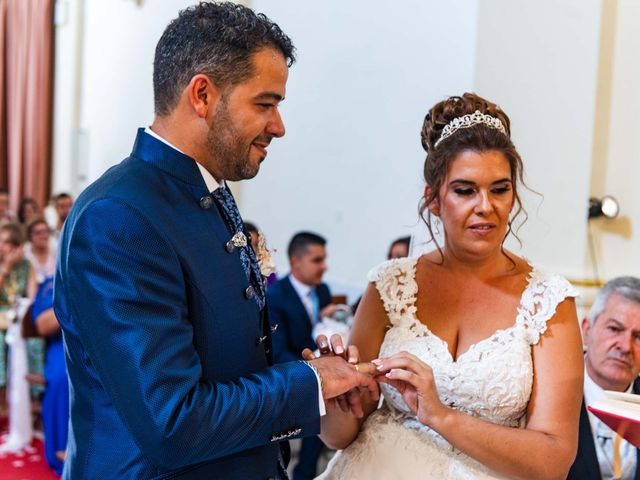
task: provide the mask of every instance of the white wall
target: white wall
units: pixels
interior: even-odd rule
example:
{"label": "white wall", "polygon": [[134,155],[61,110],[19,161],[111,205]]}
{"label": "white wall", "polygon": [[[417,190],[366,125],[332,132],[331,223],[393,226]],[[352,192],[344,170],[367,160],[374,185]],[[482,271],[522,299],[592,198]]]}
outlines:
{"label": "white wall", "polygon": [[76,50],[79,32],[78,25],[79,5],[78,1],[61,0],[56,2],[55,49],[54,86],[53,139],[53,149],[52,194],[61,191],[72,191],[75,175],[75,171],[72,162],[72,150],[73,130],[76,123],[74,112],[76,86],[75,82],[76,66]]}
{"label": "white wall", "polygon": [[[98,177],[109,167],[119,162],[131,151],[137,127],[149,125],[153,118],[152,68],[155,45],[168,22],[176,16],[179,10],[195,2],[188,0],[146,0],[139,8],[133,0],[62,0],[69,12],[68,21],[56,27],[56,74],[53,191],[68,190],[77,193]],[[84,5],[81,69],[80,99],[78,123],[74,124],[74,100],[76,92],[73,77],[77,65],[74,42],[80,29],[76,16],[81,5]],[[74,143],[79,133],[79,158],[74,159]]]}
{"label": "white wall", "polygon": [[[286,137],[273,142],[259,177],[242,185],[242,203],[245,217],[257,223],[265,232],[270,244],[280,250],[275,260],[281,271],[287,271],[286,248],[291,235],[299,230],[310,229],[325,235],[329,241],[329,280],[364,287],[368,269],[385,258],[389,242],[396,237],[409,234],[417,224],[417,206],[423,186],[422,169],[425,154],[421,147],[419,133],[426,110],[438,99],[472,89],[476,31],[476,0],[452,2],[406,0],[401,2],[332,0],[305,3],[303,8],[296,1],[253,0],[252,7],[265,12],[291,36],[297,46],[299,59],[290,72],[286,100],[281,107],[287,131]],[[450,26],[456,24],[456,35],[452,38]]]}
{"label": "white wall", "polygon": [[605,194],[610,194],[617,198],[620,204],[620,213],[618,218],[614,220],[599,219],[592,221],[592,228],[600,277],[605,280],[622,275],[631,275],[640,276],[640,233],[638,226],[640,219],[640,145],[637,138],[640,131],[640,92],[637,87],[640,77],[640,36],[637,31],[640,20],[640,2],[633,0],[619,0],[617,4],[613,59],[610,124],[608,130],[608,146],[603,178],[594,183],[602,185],[593,194],[599,197]]}
{"label": "white wall", "polygon": [[[329,280],[362,287],[367,269],[384,258],[390,239],[421,229],[415,209],[423,186],[421,171],[424,155],[419,143],[419,130],[427,107],[446,96],[472,90],[497,101],[513,119],[513,137],[524,159],[530,186],[545,196],[539,211],[536,198],[526,200],[531,218],[522,233],[525,255],[550,269],[579,279],[590,276],[586,247],[586,203],[589,193],[596,97],[601,0],[465,0],[448,3],[436,0],[298,2],[291,0],[254,0],[250,4],[280,24],[298,46],[299,60],[291,70],[287,98],[281,107],[288,135],[274,142],[258,178],[241,184],[240,204],[246,218],[256,222],[279,251],[276,260],[282,273],[288,269],[284,253],[290,235],[300,229],[314,229],[329,238]],[[68,5],[69,21],[56,27],[57,40],[53,191],[78,187],[95,178],[130,152],[136,128],[152,122],[152,61],[155,44],[169,20],[193,0],[145,0],[139,8],[133,0],[86,0],[78,125],[85,141],[77,166],[72,163],[75,42],[79,28],[73,19],[81,0],[59,0]],[[602,277],[640,270],[638,238],[632,224],[639,219],[637,136],[640,100],[633,88],[640,74],[637,56],[639,38],[634,32],[640,16],[638,3],[633,0],[618,0],[610,135],[604,191],[621,199],[622,221],[595,224]],[[86,182],[74,182],[76,170],[87,175]]]}
{"label": "white wall", "polygon": [[586,219],[594,129],[600,25],[601,0],[543,0],[532,2],[521,0],[479,0],[478,47],[476,61],[476,91],[501,105],[512,121],[512,137],[523,159],[528,185],[544,197],[540,205],[540,198],[530,194],[526,195],[526,208],[530,216],[520,235],[524,246],[521,252],[531,260],[550,269],[575,278],[583,278],[586,247]]}

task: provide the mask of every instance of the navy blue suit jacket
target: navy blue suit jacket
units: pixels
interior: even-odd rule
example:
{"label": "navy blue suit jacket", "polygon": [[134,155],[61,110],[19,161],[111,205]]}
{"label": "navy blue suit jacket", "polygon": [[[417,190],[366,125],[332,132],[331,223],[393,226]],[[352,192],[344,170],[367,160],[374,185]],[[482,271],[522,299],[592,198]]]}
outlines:
{"label": "navy blue suit jacket", "polygon": [[[315,351],[316,345],[312,335],[312,323],[308,313],[298,294],[294,288],[288,275],[268,287],[267,295],[270,321],[272,326],[278,325],[273,340],[274,359],[276,363],[287,362],[300,359],[302,350],[309,348]],[[316,292],[318,296],[320,310],[332,302],[329,289],[326,284],[321,284],[316,287]]]}
{"label": "navy blue suit jacket", "polygon": [[195,161],[140,130],[130,157],[108,171],[81,194],[65,224],[61,239],[55,286],[55,312],[63,330],[70,383],[71,424],[64,479],[137,479],[266,478],[278,476],[279,441],[319,433],[318,388],[314,372],[300,361],[269,367],[271,342],[268,323],[254,299],[244,297],[248,283],[237,250],[228,253],[224,246],[231,236],[215,204],[202,200],[208,193]]}
{"label": "navy blue suit jacket", "polygon": [[[568,480],[602,480],[601,474],[587,409],[583,400],[580,413],[579,432],[579,441],[577,455],[567,477]],[[636,468],[635,479],[640,480],[640,456],[637,449],[636,454]],[[635,380],[633,388],[633,393],[640,393],[640,380]]]}

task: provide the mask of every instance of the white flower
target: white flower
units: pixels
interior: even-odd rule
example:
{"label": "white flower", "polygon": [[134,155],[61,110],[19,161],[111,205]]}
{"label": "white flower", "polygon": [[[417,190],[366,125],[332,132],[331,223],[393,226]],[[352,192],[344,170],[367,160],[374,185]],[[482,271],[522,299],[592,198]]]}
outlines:
{"label": "white flower", "polygon": [[267,277],[276,271],[276,267],[273,261],[270,250],[267,248],[265,236],[260,232],[258,234],[258,241],[257,250],[256,254],[260,270],[263,276]]}

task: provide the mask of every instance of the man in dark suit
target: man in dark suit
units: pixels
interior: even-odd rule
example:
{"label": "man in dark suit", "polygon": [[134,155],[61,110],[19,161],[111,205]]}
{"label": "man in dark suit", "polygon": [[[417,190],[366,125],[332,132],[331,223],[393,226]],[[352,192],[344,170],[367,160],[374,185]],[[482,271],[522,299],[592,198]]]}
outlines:
{"label": "man in dark suit", "polygon": [[[319,235],[311,232],[299,232],[292,237],[288,247],[288,254],[290,265],[290,274],[271,285],[267,292],[270,320],[272,328],[277,330],[273,336],[274,359],[277,364],[301,359],[301,352],[306,348],[315,350],[316,346],[312,333],[313,326],[325,315],[330,315],[335,308],[331,303],[331,296],[328,286],[321,281],[326,270],[326,240]],[[317,437],[303,438],[298,463],[294,470],[294,480],[302,480],[315,478],[318,458],[323,448],[321,440]]]}
{"label": "man in dark suit", "polygon": [[290,264],[290,274],[274,283],[268,290],[267,295],[269,307],[270,320],[273,328],[277,328],[277,333],[273,337],[275,363],[280,363],[300,359],[302,350],[309,348],[315,351],[316,345],[312,335],[313,326],[325,315],[330,316],[335,307],[331,302],[331,296],[328,286],[321,281],[326,270],[326,239],[312,232],[299,232],[292,237],[288,247],[288,256]]}
{"label": "man in dark suit", "polygon": [[633,277],[619,277],[607,283],[598,293],[588,317],[582,321],[583,339],[586,348],[584,399],[580,416],[579,441],[577,456],[570,470],[568,478],[572,480],[631,479],[640,479],[639,450],[623,439],[616,442],[616,434],[594,415],[587,411],[586,406],[592,404],[605,396],[604,390],[634,393],[640,394],[640,381],[638,377],[640,370],[640,279]]}
{"label": "man in dark suit", "polygon": [[260,270],[243,231],[242,220],[224,180],[240,180],[255,177],[271,140],[285,134],[278,107],[284,97],[289,65],[294,61],[292,43],[277,25],[240,4],[204,2],[183,11],[165,30],[156,48],[153,79],[156,117],[151,127],[139,130],[131,155],[82,192],[63,227],[55,290],[54,310],[64,332],[66,362],[70,380],[70,428],[64,479],[224,479],[286,478],[287,439],[317,434],[325,401],[363,384],[376,392],[374,381],[339,356],[272,366],[271,337]]}

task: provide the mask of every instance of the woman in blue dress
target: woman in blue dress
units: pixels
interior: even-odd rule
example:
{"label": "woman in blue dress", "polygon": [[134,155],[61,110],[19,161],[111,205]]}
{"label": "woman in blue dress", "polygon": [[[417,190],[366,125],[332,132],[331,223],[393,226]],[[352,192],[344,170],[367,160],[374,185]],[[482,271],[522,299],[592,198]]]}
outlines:
{"label": "woman in blue dress", "polygon": [[68,380],[65,366],[63,342],[61,330],[53,311],[53,277],[47,277],[40,285],[32,306],[32,318],[38,333],[47,339],[46,359],[44,369],[44,375],[46,384],[42,407],[42,418],[45,440],[45,453],[48,464],[55,471],[57,475],[61,475],[68,436],[69,402]]}

